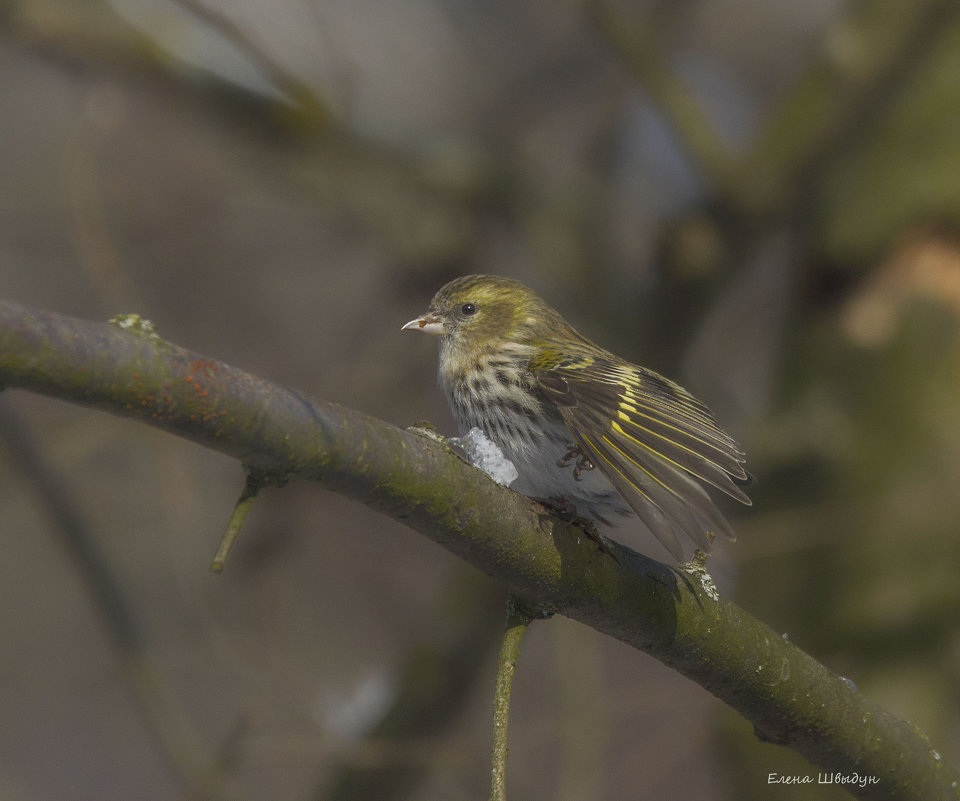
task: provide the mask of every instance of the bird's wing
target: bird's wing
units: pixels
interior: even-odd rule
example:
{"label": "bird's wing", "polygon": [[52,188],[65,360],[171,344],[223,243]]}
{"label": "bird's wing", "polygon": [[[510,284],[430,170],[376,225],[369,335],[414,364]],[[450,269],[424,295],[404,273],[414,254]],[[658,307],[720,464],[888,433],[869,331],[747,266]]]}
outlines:
{"label": "bird's wing", "polygon": [[681,387],[654,372],[604,355],[559,355],[552,350],[532,359],[529,365],[545,395],[556,405],[565,423],[592,463],[606,475],[640,518],[674,555],[682,560],[684,551],[678,533],[683,532],[704,550],[710,550],[708,531],[735,537],[730,526],[697,478],[749,506],[750,500],[738,484],[748,484],[751,478],[744,469],[744,455],[735,441],[721,429],[708,408]]}

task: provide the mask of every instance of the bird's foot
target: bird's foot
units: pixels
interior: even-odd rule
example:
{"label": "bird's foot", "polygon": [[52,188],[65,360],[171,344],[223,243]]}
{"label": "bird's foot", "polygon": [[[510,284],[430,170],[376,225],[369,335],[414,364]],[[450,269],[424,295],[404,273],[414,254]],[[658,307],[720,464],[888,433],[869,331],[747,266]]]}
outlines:
{"label": "bird's foot", "polygon": [[590,459],[582,450],[579,445],[570,445],[564,456],[557,460],[558,467],[566,467],[575,459],[573,474],[574,479],[578,481],[581,480],[581,473],[585,470],[593,470],[595,466]]}

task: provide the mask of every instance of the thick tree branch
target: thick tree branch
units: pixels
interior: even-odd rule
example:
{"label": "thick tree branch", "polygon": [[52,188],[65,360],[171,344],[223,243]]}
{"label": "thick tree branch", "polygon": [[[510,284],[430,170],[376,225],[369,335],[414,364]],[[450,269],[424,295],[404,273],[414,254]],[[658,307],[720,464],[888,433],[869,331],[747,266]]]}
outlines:
{"label": "thick tree branch", "polygon": [[960,799],[960,778],[917,729],[875,705],[849,683],[736,606],[717,597],[707,574],[690,566],[675,571],[613,542],[604,554],[577,527],[554,518],[535,503],[494,483],[441,442],[329,402],[316,400],[159,339],[147,329],[127,330],[117,325],[90,323],[0,300],[0,384],[34,391],[140,420],[226,454],[273,476],[312,479],[396,518],[507,585],[514,594],[543,609],[562,613],[646,652],[700,684],[749,719],[764,739],[792,747],[828,772],[877,778],[875,783],[847,787],[857,797],[873,799]]}

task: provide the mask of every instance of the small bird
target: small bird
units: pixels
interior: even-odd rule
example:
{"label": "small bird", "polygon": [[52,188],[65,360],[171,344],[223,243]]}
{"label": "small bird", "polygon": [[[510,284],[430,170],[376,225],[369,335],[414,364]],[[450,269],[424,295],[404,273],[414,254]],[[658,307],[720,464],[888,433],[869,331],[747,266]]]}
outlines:
{"label": "small bird", "polygon": [[524,494],[606,526],[616,518],[635,514],[680,563],[689,557],[687,539],[707,553],[715,532],[734,538],[732,529],[702,485],[711,485],[748,506],[752,502],[740,487],[752,480],[744,468],[745,456],[735,441],[722,430],[707,407],[679,385],[646,368],[629,363],[579,334],[559,313],[519,281],[490,275],[468,275],[449,282],[436,293],[427,311],[401,328],[435,335],[439,340],[439,384],[447,397],[461,434],[478,427],[513,463],[519,475],[510,487]]}

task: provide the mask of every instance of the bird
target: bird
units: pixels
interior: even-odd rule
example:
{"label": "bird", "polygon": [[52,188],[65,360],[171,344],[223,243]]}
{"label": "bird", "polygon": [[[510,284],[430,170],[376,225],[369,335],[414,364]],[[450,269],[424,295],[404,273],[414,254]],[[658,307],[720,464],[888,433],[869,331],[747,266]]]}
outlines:
{"label": "bird", "polygon": [[637,517],[679,563],[688,561],[691,545],[708,554],[716,533],[735,540],[735,532],[705,487],[712,487],[748,506],[752,502],[742,488],[752,482],[740,445],[723,430],[707,406],[678,384],[649,369],[627,361],[587,339],[533,291],[515,279],[491,275],[466,275],[450,281],[437,292],[426,311],[401,327],[405,331],[419,331],[439,338],[439,383],[462,435],[478,427],[514,466],[518,474],[510,488],[593,525],[613,527],[624,518]]}

